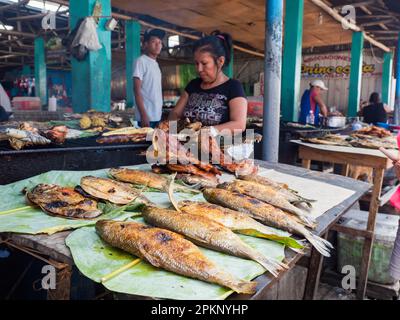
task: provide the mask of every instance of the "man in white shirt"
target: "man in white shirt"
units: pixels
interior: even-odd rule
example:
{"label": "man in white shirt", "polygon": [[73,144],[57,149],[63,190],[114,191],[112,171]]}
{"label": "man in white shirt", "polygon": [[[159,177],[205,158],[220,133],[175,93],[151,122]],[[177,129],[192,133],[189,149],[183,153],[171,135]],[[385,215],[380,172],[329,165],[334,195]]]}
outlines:
{"label": "man in white shirt", "polygon": [[162,88],[161,71],[156,60],[160,53],[162,48],[162,40],[165,36],[165,32],[159,29],[150,29],[145,32],[143,42],[143,49],[144,53],[135,61],[133,73],[134,81],[134,92],[136,104],[135,117],[141,127],[155,127],[161,119],[163,102],[162,93]]}

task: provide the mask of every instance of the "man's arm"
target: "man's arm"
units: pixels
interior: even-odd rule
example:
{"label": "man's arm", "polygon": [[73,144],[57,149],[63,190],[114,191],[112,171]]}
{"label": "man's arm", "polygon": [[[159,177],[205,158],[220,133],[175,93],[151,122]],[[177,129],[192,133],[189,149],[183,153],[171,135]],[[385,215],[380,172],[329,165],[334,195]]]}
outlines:
{"label": "man's arm", "polygon": [[138,109],[141,116],[141,121],[142,127],[149,127],[150,125],[147,113],[146,114],[143,98],[141,92],[141,85],[142,81],[138,78],[134,76],[134,92],[136,105]]}
{"label": "man's arm", "polygon": [[323,116],[326,117],[328,116],[328,109],[324,102],[320,96],[315,96],[314,99],[319,106],[320,108],[320,110]]}

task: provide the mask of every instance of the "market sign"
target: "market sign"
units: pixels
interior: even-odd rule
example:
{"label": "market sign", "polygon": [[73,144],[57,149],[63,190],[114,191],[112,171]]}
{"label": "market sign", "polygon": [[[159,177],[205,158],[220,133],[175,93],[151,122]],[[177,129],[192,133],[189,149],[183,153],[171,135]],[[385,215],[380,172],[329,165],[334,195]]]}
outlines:
{"label": "market sign", "polygon": [[[336,55],[330,54],[328,55],[320,55],[306,56],[303,58],[302,69],[302,77],[305,78],[331,78],[329,79],[338,78],[349,78],[350,72],[350,64],[351,60],[350,56],[344,55]],[[364,56],[364,63],[362,68],[363,76],[376,76],[381,74],[381,66],[377,66],[376,62],[372,57],[368,56]]]}

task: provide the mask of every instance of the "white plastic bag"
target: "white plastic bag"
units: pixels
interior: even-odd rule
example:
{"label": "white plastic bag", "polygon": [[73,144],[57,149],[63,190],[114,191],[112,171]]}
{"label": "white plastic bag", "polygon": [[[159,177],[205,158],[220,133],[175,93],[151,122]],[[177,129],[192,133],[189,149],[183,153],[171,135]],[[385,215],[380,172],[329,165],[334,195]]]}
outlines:
{"label": "white plastic bag", "polygon": [[75,47],[81,45],[85,47],[91,51],[97,51],[102,47],[99,41],[97,33],[97,25],[93,17],[86,17],[81,24],[72,43],[72,47]]}

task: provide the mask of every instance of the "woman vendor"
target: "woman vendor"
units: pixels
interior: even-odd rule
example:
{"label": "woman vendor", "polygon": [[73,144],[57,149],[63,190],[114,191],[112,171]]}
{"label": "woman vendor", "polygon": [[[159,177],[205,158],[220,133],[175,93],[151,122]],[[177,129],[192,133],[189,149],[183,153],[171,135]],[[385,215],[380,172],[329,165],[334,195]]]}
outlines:
{"label": "woman vendor", "polygon": [[224,66],[229,65],[230,61],[232,46],[232,40],[229,34],[223,33],[216,31],[209,36],[204,37],[195,42],[193,49],[195,64],[199,77],[191,81],[186,87],[175,107],[171,112],[169,116],[169,120],[177,120],[181,118],[187,118],[193,122],[200,121],[203,126],[212,127],[217,131],[228,130],[232,132],[237,131],[244,131],[246,127],[247,107],[247,100],[242,86],[238,80],[230,79],[223,71]]}

